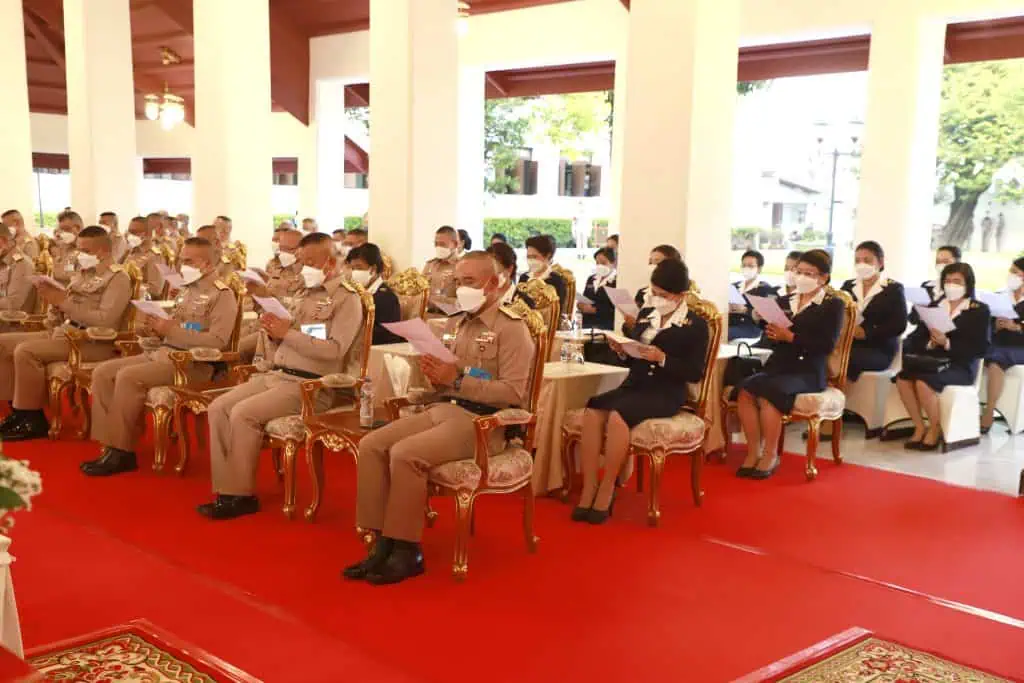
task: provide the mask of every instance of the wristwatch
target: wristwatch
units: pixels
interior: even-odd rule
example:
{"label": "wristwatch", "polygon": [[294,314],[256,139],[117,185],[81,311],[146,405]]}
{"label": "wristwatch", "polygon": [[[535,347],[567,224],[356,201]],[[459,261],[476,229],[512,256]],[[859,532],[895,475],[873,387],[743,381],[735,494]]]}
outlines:
{"label": "wristwatch", "polygon": [[457,370],[457,375],[452,385],[452,386],[455,391],[459,391],[461,389],[461,385],[466,373],[462,367]]}

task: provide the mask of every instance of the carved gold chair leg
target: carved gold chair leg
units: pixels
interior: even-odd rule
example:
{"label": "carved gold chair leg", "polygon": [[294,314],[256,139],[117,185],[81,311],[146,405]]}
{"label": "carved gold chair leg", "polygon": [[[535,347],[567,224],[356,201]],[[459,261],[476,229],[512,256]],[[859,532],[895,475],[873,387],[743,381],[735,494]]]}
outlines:
{"label": "carved gold chair leg", "polygon": [[[176,402],[173,415],[173,423],[179,436],[178,441],[178,447],[179,457],[175,469],[176,474],[183,475],[191,454],[191,437],[187,426],[188,414],[185,407],[179,402]],[[194,425],[197,437],[203,432],[198,424],[198,415],[194,419],[197,424]]]}
{"label": "carved gold chair leg", "polygon": [[661,514],[660,507],[660,490],[666,457],[664,452],[656,451],[651,453],[647,456],[650,462],[650,477],[648,497],[648,525],[654,527],[658,526]]}
{"label": "carved gold chair leg", "polygon": [[306,457],[312,481],[313,490],[311,503],[306,509],[304,515],[306,520],[310,522],[314,521],[320,505],[324,478],[323,459],[324,446],[320,440],[307,438],[306,447]]}
{"label": "carved gold chair leg", "polygon": [[64,390],[68,386],[68,383],[57,378],[51,378],[48,384],[48,404],[50,412],[50,425],[48,435],[51,440],[56,440],[59,436],[63,426],[62,419],[62,412],[61,400]]}
{"label": "carved gold chair leg", "polygon": [[806,450],[806,463],[805,476],[808,481],[812,481],[817,477],[818,471],[816,465],[816,457],[819,440],[820,426],[820,420],[817,418],[813,418],[808,421],[808,436]]}
{"label": "carved gold chair leg", "polygon": [[534,527],[535,495],[533,490],[532,483],[528,483],[523,489],[524,504],[523,519],[523,526],[526,545],[528,551],[532,553],[537,551],[539,539],[535,534]]}
{"label": "carved gold chair leg", "polygon": [[284,471],[282,461],[282,449],[278,447],[273,447],[271,451],[273,468],[279,481],[283,481],[284,475]]}
{"label": "carved gold chair leg", "polygon": [[703,448],[692,454],[691,473],[691,491],[694,505],[698,507],[702,505],[704,494],[702,487],[702,473],[705,457]]}
{"label": "carved gold chair leg", "polygon": [[284,489],[284,503],[281,510],[288,519],[292,519],[296,505],[296,458],[299,446],[297,442],[289,439],[285,443],[283,451]]}
{"label": "carved gold chair leg", "polygon": [[456,533],[454,557],[452,570],[453,576],[456,580],[464,580],[468,572],[468,552],[470,532],[470,523],[475,501],[473,493],[468,491],[460,491],[455,495],[456,509]]}
{"label": "carved gold chair leg", "polygon": [[158,472],[162,472],[166,463],[167,452],[170,440],[170,425],[172,416],[172,412],[169,407],[160,405],[153,408],[154,453],[153,470]]}
{"label": "carved gold chair leg", "polygon": [[837,464],[842,464],[843,460],[840,450],[840,446],[842,439],[843,424],[841,416],[840,418],[832,421],[832,437],[831,446],[833,461]]}

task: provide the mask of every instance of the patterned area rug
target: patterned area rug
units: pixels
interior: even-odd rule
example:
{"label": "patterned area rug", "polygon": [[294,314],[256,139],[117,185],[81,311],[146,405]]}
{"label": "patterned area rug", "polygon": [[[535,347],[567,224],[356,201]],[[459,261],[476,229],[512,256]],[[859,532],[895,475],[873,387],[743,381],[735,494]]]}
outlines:
{"label": "patterned area rug", "polygon": [[911,648],[898,643],[880,638],[862,629],[856,627],[741,679],[736,683],[990,683],[1014,683],[1009,679],[1003,678],[947,659],[943,657]]}
{"label": "patterned area rug", "polygon": [[26,658],[29,664],[39,672],[45,681],[115,683],[141,682],[150,683],[260,683],[257,679],[200,649],[158,629],[144,620],[137,620],[130,623],[35,649],[29,652]]}

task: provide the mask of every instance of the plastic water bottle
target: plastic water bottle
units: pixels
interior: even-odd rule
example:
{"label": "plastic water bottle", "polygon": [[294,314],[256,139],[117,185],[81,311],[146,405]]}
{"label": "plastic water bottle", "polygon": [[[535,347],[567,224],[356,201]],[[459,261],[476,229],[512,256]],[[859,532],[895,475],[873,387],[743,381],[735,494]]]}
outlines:
{"label": "plastic water bottle", "polygon": [[[560,359],[563,364],[568,364],[572,358],[572,341],[564,337],[558,340],[561,342],[560,351]],[[572,324],[567,314],[561,316],[559,328],[559,332],[572,332]]]}
{"label": "plastic water bottle", "polygon": [[577,308],[574,316],[573,325],[573,340],[571,361],[580,364],[584,363],[583,317],[581,311]]}
{"label": "plastic water bottle", "polygon": [[359,408],[360,422],[360,426],[364,428],[369,428],[373,426],[374,420],[374,396],[372,383],[369,377],[365,377],[360,390],[360,404]]}

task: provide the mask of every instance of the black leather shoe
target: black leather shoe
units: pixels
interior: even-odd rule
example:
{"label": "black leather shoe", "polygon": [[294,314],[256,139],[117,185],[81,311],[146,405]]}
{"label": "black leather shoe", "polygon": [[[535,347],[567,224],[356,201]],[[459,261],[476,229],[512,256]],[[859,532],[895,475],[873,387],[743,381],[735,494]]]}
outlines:
{"label": "black leather shoe", "polygon": [[104,450],[103,454],[98,460],[82,463],[80,468],[85,475],[97,477],[102,476],[109,476],[137,470],[136,455],[132,453],[108,447]]}
{"label": "black leather shoe", "polygon": [[197,508],[198,513],[212,520],[227,520],[258,512],[260,508],[257,496],[238,496],[217,494],[214,502],[200,505]]}
{"label": "black leather shoe", "polygon": [[368,583],[375,585],[385,585],[394,584],[423,574],[425,569],[422,550],[419,544],[406,541],[395,540],[390,554],[376,570],[367,574],[366,579]]}
{"label": "black leather shoe", "polygon": [[750,474],[756,469],[752,467],[740,467],[736,472],[736,476],[739,478],[750,478]]}
{"label": "black leather shoe", "polygon": [[47,438],[49,433],[49,424],[42,410],[35,411],[21,411],[13,423],[7,426],[0,426],[0,439],[13,442]]}
{"label": "black leather shoe", "polygon": [[383,565],[390,555],[394,545],[394,540],[387,537],[379,537],[372,549],[364,560],[345,568],[342,572],[342,577],[349,580],[365,580],[369,574],[377,572]]}
{"label": "black leather shoe", "polygon": [[591,508],[587,507],[575,506],[571,513],[571,521],[578,522],[582,522],[586,521],[591,510]]}

